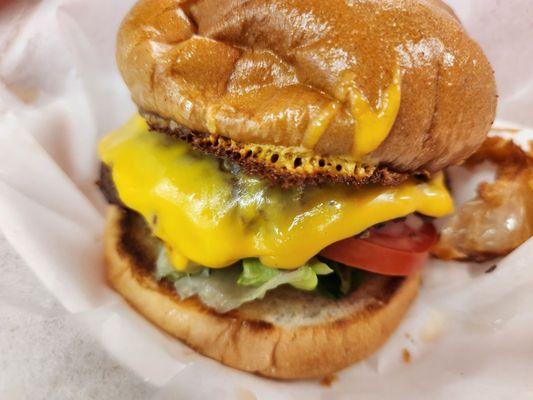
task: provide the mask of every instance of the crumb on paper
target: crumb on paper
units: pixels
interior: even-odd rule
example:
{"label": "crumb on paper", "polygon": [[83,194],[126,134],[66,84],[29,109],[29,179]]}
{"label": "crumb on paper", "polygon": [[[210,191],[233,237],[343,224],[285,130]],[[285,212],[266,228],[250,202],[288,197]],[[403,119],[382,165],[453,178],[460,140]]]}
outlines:
{"label": "crumb on paper", "polygon": [[320,385],[326,387],[331,387],[334,382],[338,381],[338,376],[334,374],[331,374],[326,376],[320,381]]}
{"label": "crumb on paper", "polygon": [[498,267],[497,264],[494,264],[485,271],[486,274],[489,274],[495,271],[497,268]]}
{"label": "crumb on paper", "polygon": [[402,352],[402,358],[404,362],[404,363],[409,364],[411,361],[411,355],[408,349],[406,348],[404,348]]}
{"label": "crumb on paper", "polygon": [[413,337],[410,333],[405,333],[405,338],[410,341],[410,342],[414,344],[415,342],[414,338]]}
{"label": "crumb on paper", "polygon": [[433,342],[438,340],[442,335],[444,331],[446,320],[445,316],[441,312],[433,311],[429,317],[426,323],[422,329],[420,333],[420,338],[425,342]]}

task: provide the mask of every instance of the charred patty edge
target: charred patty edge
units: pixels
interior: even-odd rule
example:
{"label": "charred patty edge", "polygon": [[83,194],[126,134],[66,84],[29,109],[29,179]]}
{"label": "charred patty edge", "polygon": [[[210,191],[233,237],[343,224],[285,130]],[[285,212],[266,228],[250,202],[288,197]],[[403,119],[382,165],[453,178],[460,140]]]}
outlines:
{"label": "charred patty edge", "polygon": [[283,188],[314,186],[333,183],[354,186],[363,186],[369,184],[379,184],[385,186],[395,186],[401,184],[412,175],[426,179],[429,175],[427,171],[405,172],[398,172],[385,165],[374,166],[369,164],[359,163],[340,157],[318,155],[308,150],[297,147],[290,147],[265,144],[243,144],[223,136],[192,130],[171,120],[163,118],[156,114],[140,110],[140,113],[147,122],[151,130],[166,134],[184,141],[197,150],[222,158],[227,159],[239,165],[245,173],[263,178]]}

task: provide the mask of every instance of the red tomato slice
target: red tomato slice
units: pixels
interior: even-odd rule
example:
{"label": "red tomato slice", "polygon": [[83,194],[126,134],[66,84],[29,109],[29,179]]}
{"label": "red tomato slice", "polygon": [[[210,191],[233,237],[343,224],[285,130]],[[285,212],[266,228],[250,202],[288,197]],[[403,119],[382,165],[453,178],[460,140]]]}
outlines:
{"label": "red tomato slice", "polygon": [[407,276],[419,270],[427,261],[429,254],[429,249],[437,242],[437,233],[433,225],[427,222],[417,229],[413,228],[404,222],[391,222],[380,228],[372,228],[362,237],[354,237],[337,242],[327,247],[319,254],[324,257],[339,262],[345,265],[388,276]]}

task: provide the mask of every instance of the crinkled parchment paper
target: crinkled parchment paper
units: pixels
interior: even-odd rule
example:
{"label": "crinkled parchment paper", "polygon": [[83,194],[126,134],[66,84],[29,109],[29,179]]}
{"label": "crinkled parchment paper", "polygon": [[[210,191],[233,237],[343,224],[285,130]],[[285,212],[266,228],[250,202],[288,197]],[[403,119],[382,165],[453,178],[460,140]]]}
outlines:
{"label": "crinkled parchment paper", "polygon": [[[127,120],[135,109],[116,69],[113,56],[115,35],[119,22],[134,1],[79,0],[7,1],[0,1],[0,229],[46,286],[100,341],[114,357],[148,381],[162,388],[160,398],[267,399],[374,399],[393,398],[472,399],[533,398],[533,241],[528,242],[503,260],[483,265],[434,262],[426,270],[421,294],[402,325],[383,349],[369,359],[340,373],[331,387],[324,387],[315,382],[282,383],[264,379],[232,370],[200,356],[155,328],[134,312],[106,286],[101,252],[104,203],[94,184],[97,174],[96,144],[99,137]],[[470,31],[483,45],[496,70],[501,98],[499,116],[525,126],[533,126],[533,2],[529,0],[454,0],[452,4]],[[485,172],[478,170],[473,173],[455,171],[454,184],[459,201],[467,199]],[[524,140],[533,136],[528,130],[514,136]],[[485,273],[493,264],[498,266],[493,273]],[[502,126],[517,126],[509,123],[498,122]]]}

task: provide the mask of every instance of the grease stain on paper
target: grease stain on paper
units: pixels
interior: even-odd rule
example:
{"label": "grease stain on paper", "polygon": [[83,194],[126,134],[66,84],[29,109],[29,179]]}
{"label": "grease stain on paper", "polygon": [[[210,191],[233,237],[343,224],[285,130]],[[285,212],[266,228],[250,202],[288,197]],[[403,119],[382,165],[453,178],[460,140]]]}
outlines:
{"label": "grease stain on paper", "polygon": [[434,342],[438,340],[442,335],[444,331],[446,323],[446,317],[441,311],[432,310],[420,332],[420,337],[422,341],[427,342]]}

